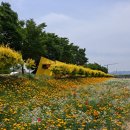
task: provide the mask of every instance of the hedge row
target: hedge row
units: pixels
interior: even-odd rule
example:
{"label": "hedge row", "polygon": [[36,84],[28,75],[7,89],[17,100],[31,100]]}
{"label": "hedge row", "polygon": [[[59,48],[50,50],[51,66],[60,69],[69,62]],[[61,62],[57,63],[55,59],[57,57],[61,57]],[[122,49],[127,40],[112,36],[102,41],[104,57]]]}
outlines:
{"label": "hedge row", "polygon": [[98,70],[94,70],[80,66],[69,64],[64,63],[60,62],[56,62],[56,64],[52,65],[50,68],[53,73],[54,77],[60,78],[63,77],[110,77],[113,75],[110,75]]}

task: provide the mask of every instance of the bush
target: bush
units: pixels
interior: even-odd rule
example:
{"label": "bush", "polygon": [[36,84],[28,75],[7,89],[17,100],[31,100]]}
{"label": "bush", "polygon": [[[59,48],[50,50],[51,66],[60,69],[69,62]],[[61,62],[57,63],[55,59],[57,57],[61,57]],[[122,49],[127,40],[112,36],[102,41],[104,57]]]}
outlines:
{"label": "bush", "polygon": [[21,54],[12,49],[11,49],[7,46],[0,46],[0,64],[1,72],[2,70],[4,73],[4,69],[6,73],[7,71],[5,70],[9,70],[10,67],[15,66],[18,64],[22,64],[23,63],[22,56]]}
{"label": "bush", "polygon": [[84,77],[82,76],[89,77],[109,77],[112,75],[109,75],[101,71],[97,70],[93,70],[88,68],[83,68],[85,67],[69,64],[62,63],[60,62],[55,63],[57,64],[52,65],[50,69],[54,74],[55,77],[78,77],[76,76],[80,77]]}

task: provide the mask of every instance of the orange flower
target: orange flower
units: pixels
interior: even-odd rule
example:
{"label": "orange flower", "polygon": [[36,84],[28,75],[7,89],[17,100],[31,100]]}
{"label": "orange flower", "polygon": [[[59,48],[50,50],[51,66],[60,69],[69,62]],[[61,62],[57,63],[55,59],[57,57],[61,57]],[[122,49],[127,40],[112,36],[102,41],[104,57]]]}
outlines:
{"label": "orange flower", "polygon": [[95,110],[94,110],[93,114],[94,116],[98,116],[99,114],[99,112]]}

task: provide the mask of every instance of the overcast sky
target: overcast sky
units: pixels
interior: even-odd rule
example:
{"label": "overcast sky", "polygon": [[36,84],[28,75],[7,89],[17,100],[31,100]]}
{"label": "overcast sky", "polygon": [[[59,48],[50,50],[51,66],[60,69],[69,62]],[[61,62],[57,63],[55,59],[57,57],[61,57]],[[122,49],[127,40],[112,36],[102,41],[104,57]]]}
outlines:
{"label": "overcast sky", "polygon": [[[46,31],[49,32],[55,33],[60,36],[69,38],[69,40],[82,48],[86,48],[86,55],[89,59],[89,62],[96,62],[102,65],[110,64],[114,64],[109,66],[109,72],[118,70],[117,71],[121,70],[130,71],[130,0],[2,0],[5,2],[9,2],[13,10],[17,12],[19,16],[19,19],[24,20],[28,19],[33,18],[38,24],[44,22],[47,24]],[[119,63],[115,65],[114,63]]]}

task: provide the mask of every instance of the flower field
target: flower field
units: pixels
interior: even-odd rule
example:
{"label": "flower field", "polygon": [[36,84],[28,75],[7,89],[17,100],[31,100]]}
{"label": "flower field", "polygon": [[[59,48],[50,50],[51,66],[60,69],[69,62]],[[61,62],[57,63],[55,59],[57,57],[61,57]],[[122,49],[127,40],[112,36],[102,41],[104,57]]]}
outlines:
{"label": "flower field", "polygon": [[130,108],[130,80],[125,80],[105,78],[79,78],[73,79],[69,78],[61,79],[57,79],[37,78],[28,80],[27,78],[22,78],[10,77],[6,78],[2,77],[0,80],[0,130],[61,130],[120,130],[127,129],[126,123],[130,116],[129,112]]}

